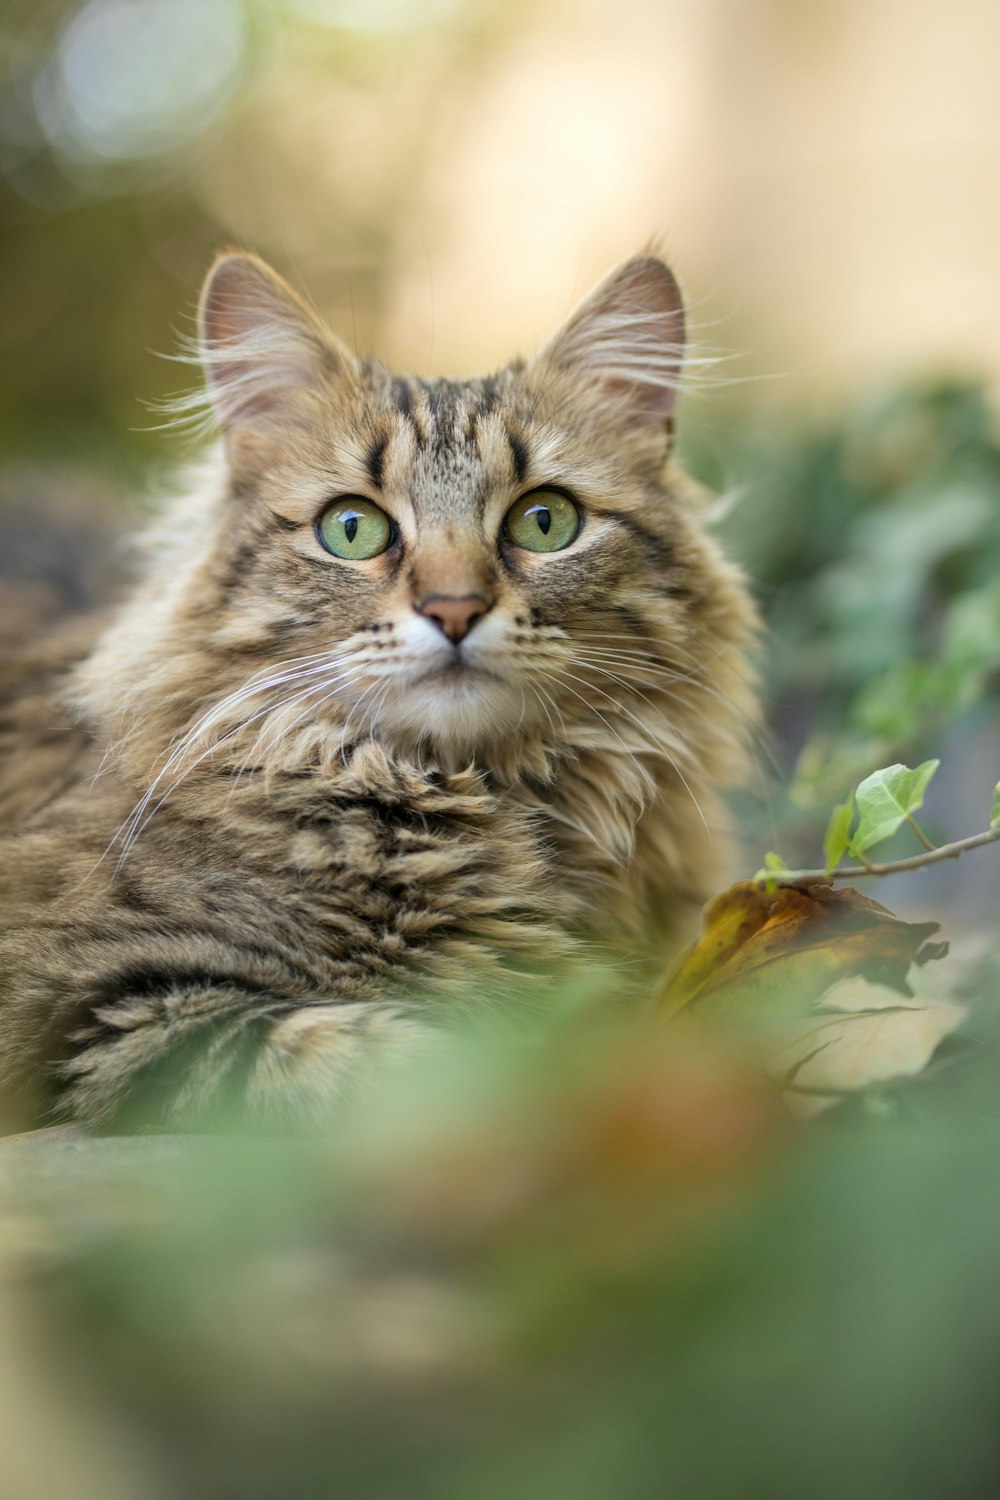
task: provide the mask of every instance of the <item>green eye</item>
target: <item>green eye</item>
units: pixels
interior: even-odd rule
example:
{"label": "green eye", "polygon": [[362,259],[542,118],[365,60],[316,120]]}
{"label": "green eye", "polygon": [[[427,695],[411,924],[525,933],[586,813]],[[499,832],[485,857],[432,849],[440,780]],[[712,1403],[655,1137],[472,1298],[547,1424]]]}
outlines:
{"label": "green eye", "polygon": [[394,538],[394,526],[389,517],[374,503],[359,497],[346,497],[336,501],[325,510],[317,522],[317,533],[324,548],[337,557],[352,560],[370,559],[386,551]]}
{"label": "green eye", "polygon": [[504,524],[506,535],[518,546],[533,552],[552,552],[564,549],[575,539],[580,527],[581,518],[579,509],[567,495],[555,490],[540,489],[521,497],[507,513]]}

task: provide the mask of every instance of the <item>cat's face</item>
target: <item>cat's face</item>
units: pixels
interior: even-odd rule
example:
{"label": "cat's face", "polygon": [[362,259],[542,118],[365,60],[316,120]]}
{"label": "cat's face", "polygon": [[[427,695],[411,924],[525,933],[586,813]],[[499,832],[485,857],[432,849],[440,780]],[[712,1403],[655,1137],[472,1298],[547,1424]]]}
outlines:
{"label": "cat's face", "polygon": [[[276,275],[250,256],[227,255],[216,264],[203,292],[200,333],[209,386],[226,438],[228,489],[197,580],[189,624],[209,657],[244,673],[227,711],[289,727],[326,724],[408,748],[428,747],[448,757],[503,758],[505,745],[533,737],[551,740],[573,723],[579,747],[634,695],[661,697],[698,664],[693,639],[719,563],[663,480],[683,338],[683,314],[675,282],[663,264],[649,257],[629,262],[599,287],[533,361],[515,363],[490,378],[460,382],[397,377],[375,362],[359,362],[320,325]],[[213,708],[212,726],[229,722]]]}

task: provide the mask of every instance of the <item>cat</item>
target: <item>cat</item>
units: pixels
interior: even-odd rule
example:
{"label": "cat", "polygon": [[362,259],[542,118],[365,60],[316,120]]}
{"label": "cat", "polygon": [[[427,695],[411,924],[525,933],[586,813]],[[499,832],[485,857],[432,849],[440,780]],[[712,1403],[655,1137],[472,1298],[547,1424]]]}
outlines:
{"label": "cat", "polygon": [[261,259],[236,249],[219,255],[202,288],[198,328],[207,397],[222,435],[202,468],[153,529],[140,582],[103,623],[63,625],[8,652],[0,687],[0,1063],[5,1092],[35,1119],[70,1118],[99,1129],[204,1128],[233,1108],[262,1129],[329,1123],[371,1066],[407,1054],[442,1022],[500,1002],[543,1005],[555,976],[602,966],[610,989],[640,992],[723,876],[727,856],[723,788],[741,779],[756,702],[746,659],[757,621],[745,580],[709,536],[672,456],[674,412],[684,353],[684,305],[672,272],[652,254],[630,259],[606,278],[536,355],[474,380],[414,379],[353,355]]}

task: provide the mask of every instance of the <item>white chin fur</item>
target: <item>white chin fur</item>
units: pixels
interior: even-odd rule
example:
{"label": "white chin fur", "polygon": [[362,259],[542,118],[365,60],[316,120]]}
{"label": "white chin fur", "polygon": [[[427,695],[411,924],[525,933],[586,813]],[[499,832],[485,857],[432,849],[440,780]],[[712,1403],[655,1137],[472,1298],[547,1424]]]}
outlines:
{"label": "white chin fur", "polygon": [[416,683],[404,685],[380,708],[377,721],[379,730],[402,735],[415,741],[428,742],[454,749],[479,750],[500,734],[508,735],[529,718],[530,695],[513,685],[473,669],[463,667],[429,676]]}

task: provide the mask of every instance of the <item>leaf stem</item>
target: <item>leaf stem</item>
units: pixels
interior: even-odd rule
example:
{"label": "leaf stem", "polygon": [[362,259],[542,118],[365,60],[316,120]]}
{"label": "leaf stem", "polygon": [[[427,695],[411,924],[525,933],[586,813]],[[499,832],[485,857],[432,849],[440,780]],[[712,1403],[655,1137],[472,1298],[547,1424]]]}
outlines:
{"label": "leaf stem", "polygon": [[907,821],[918,838],[926,850],[931,851],[937,847],[930,840],[912,815],[907,815]]}
{"label": "leaf stem", "polygon": [[981,833],[944,845],[930,848],[921,854],[885,863],[868,863],[838,867],[831,871],[814,870],[767,872],[769,882],[783,886],[807,883],[828,883],[870,876],[884,876],[919,869],[944,860],[955,859],[971,850],[1000,840],[1000,826]]}

